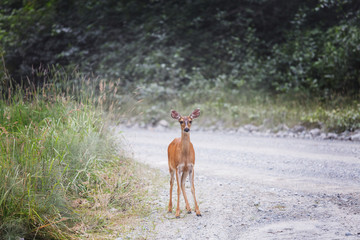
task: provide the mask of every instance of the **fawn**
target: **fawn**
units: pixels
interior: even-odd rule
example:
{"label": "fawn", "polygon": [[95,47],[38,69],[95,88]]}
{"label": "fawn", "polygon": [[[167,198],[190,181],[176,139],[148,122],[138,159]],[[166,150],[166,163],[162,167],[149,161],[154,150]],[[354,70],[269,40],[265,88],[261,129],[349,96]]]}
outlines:
{"label": "fawn", "polygon": [[177,199],[176,218],[180,218],[180,210],[179,206],[180,194],[180,184],[182,190],[185,201],[187,211],[191,214],[191,209],[189,204],[185,190],[185,181],[188,175],[190,180],[191,186],[191,192],[193,196],[195,205],[195,211],[197,216],[201,216],[201,214],[195,197],[194,176],[195,154],[194,150],[193,145],[190,141],[190,129],[192,122],[192,120],[200,116],[200,110],[196,109],[188,116],[183,117],[179,113],[174,110],[171,111],[171,117],[179,121],[181,129],[181,138],[176,138],[169,144],[168,149],[168,161],[170,176],[170,199],[168,209],[169,212],[172,212],[172,192],[174,180],[174,174],[176,174],[177,188]]}

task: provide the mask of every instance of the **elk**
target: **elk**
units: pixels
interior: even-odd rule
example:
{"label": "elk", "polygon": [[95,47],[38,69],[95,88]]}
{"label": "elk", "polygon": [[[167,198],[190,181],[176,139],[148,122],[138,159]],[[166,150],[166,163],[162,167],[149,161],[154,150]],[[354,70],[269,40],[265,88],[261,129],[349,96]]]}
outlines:
{"label": "elk", "polygon": [[181,131],[181,138],[176,138],[169,144],[168,149],[168,163],[170,175],[170,198],[169,202],[168,211],[170,214],[172,211],[172,194],[174,179],[174,175],[176,175],[177,187],[177,199],[176,218],[180,218],[180,210],[179,206],[180,194],[180,185],[185,201],[187,213],[191,213],[191,209],[189,204],[185,190],[185,182],[188,175],[190,180],[191,186],[191,192],[193,196],[195,205],[195,211],[197,216],[201,216],[201,214],[195,197],[194,176],[195,153],[193,145],[190,141],[190,129],[192,122],[192,120],[200,116],[200,109],[196,109],[188,116],[183,117],[179,113],[174,110],[171,111],[171,117],[175,119],[180,123]]}

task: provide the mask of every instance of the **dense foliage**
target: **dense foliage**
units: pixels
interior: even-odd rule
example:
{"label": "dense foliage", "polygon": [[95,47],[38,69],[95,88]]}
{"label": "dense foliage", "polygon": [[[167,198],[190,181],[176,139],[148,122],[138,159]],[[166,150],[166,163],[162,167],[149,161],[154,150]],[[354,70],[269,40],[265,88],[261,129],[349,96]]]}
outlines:
{"label": "dense foliage", "polygon": [[172,1],[160,0],[146,1],[136,0],[72,1],[68,0],[36,1],[6,0],[1,2],[0,19],[0,50],[5,60],[6,68],[19,83],[27,75],[30,81],[38,82],[45,79],[34,74],[34,70],[49,65],[55,65],[72,69],[78,65],[83,72],[91,72],[109,79],[121,79],[122,87],[157,82],[156,86],[177,90],[197,85],[212,87],[220,82],[225,88],[238,90],[243,92],[256,91],[314,96],[328,98],[334,94],[358,96],[360,87],[360,2],[356,0],[296,0],[288,1],[274,0],[244,1],[218,0]]}

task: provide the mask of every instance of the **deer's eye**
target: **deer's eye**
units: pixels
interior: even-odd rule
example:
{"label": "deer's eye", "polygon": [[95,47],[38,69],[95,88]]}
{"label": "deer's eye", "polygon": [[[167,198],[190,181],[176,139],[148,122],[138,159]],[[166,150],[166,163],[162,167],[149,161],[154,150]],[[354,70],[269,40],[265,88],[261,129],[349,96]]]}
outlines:
{"label": "deer's eye", "polygon": [[193,121],[189,121],[190,125],[192,122]]}
{"label": "deer's eye", "polygon": [[181,121],[180,120],[180,124],[183,124],[185,122]]}

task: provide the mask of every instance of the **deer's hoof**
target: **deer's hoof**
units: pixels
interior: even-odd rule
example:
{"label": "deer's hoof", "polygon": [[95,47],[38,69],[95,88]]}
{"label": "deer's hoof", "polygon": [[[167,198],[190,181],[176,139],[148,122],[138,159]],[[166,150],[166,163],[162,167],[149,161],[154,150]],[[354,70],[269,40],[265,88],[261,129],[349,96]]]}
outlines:
{"label": "deer's hoof", "polygon": [[181,216],[176,216],[177,219],[181,218],[179,217]]}
{"label": "deer's hoof", "polygon": [[193,213],[191,211],[191,210],[186,213],[190,214]]}
{"label": "deer's hoof", "polygon": [[201,217],[202,216],[201,213],[196,213],[196,216]]}

